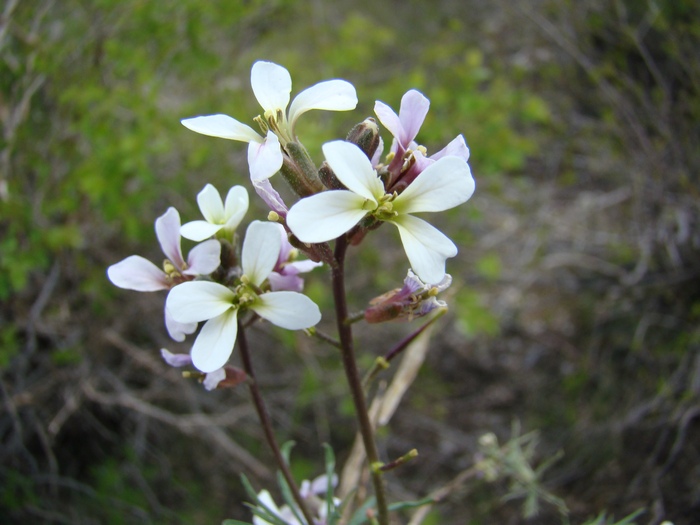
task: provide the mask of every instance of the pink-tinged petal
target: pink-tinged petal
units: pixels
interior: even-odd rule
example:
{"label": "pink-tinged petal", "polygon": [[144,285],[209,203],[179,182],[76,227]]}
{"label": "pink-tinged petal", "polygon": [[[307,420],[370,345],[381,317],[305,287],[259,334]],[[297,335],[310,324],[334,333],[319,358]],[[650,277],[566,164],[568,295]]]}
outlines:
{"label": "pink-tinged petal", "polygon": [[188,268],[181,273],[188,275],[207,275],[212,273],[219,267],[220,263],[221,245],[219,241],[212,239],[197,245],[189,252],[188,259]]}
{"label": "pink-tinged petal", "polygon": [[232,309],[206,322],[199,333],[191,350],[192,361],[194,366],[202,372],[209,373],[223,367],[228,360],[233,350],[237,335],[237,310]]}
{"label": "pink-tinged petal", "polygon": [[195,117],[181,120],[182,124],[189,129],[198,133],[209,136],[244,142],[260,142],[263,138],[249,126],[244,124],[229,116],[221,114]]}
{"label": "pink-tinged petal", "polygon": [[162,250],[165,255],[179,270],[183,269],[185,265],[181,250],[180,237],[180,227],[181,223],[179,214],[175,208],[171,207],[155,221],[155,231]]}
{"label": "pink-tinged petal", "polygon": [[208,184],[197,194],[197,201],[201,212],[206,221],[210,223],[221,225],[225,224],[225,219],[224,204],[218,191],[212,184]]}
{"label": "pink-tinged petal", "polygon": [[396,225],[399,231],[404,248],[412,269],[424,283],[438,283],[445,277],[445,262],[447,258],[454,257],[457,253],[457,248],[452,241],[441,232],[426,222],[410,215],[401,215],[390,222]]}
{"label": "pink-tinged petal", "polygon": [[304,243],[316,243],[325,242],[337,238],[348,231],[360,221],[368,212],[362,208],[367,199],[350,191],[342,190],[333,190],[324,192],[302,199],[292,206],[287,216],[287,224],[296,237]]}
{"label": "pink-tinged petal", "polygon": [[379,165],[380,164],[384,149],[384,144],[383,140],[380,136],[379,139],[379,144],[375,152],[372,157],[371,162],[372,166],[374,167]]}
{"label": "pink-tinged petal", "polygon": [[247,190],[242,186],[234,186],[229,191],[227,195],[224,207],[224,213],[226,220],[225,226],[227,231],[233,232],[239,225],[247,211],[249,206],[249,200]]}
{"label": "pink-tinged petal", "polygon": [[465,202],[472,196],[475,189],[475,182],[471,175],[469,166],[461,157],[448,156],[434,162],[421,172],[418,176],[394,201],[394,209],[400,213],[427,212],[434,212],[447,210]]}
{"label": "pink-tinged petal", "polygon": [[271,291],[285,291],[302,292],[304,283],[304,280],[296,274],[281,274],[277,272],[273,272],[268,275]]}
{"label": "pink-tinged petal", "polygon": [[403,127],[400,118],[393,110],[393,109],[386,104],[380,101],[375,101],[374,111],[382,125],[396,138],[403,136]]}
{"label": "pink-tinged petal", "polygon": [[174,354],[170,352],[167,349],[163,348],[161,350],[161,355],[166,363],[170,366],[175,367],[191,366],[192,360],[189,354]]}
{"label": "pink-tinged petal", "polygon": [[199,220],[193,221],[187,223],[182,226],[180,231],[181,235],[187,239],[197,242],[199,242],[213,236],[224,227],[223,225],[213,224],[203,220]]}
{"label": "pink-tinged petal", "polygon": [[277,262],[275,266],[275,270],[281,268],[283,264],[287,262],[294,247],[289,243],[287,232],[281,224],[276,223],[280,238],[281,244],[280,251]]}
{"label": "pink-tinged petal", "polygon": [[146,259],[140,256],[133,255],[111,266],[107,269],[107,276],[112,283],[120,288],[146,292],[168,289],[170,286],[167,280],[165,272]]}
{"label": "pink-tinged petal", "polygon": [[182,323],[175,320],[167,309],[167,306],[165,309],[165,324],[169,335],[174,341],[181,342],[185,340],[186,336],[195,332],[199,323],[196,322]]}
{"label": "pink-tinged petal", "polygon": [[322,146],[325,158],[338,179],[351,191],[363,197],[376,203],[378,199],[384,196],[384,187],[370,161],[362,150],[357,145],[340,140],[327,143]]}
{"label": "pink-tinged petal", "polygon": [[254,182],[270,178],[278,172],[282,166],[283,162],[283,157],[278,137],[272,131],[268,131],[267,135],[262,143],[250,143],[248,149],[248,161],[251,179]]}
{"label": "pink-tinged petal", "polygon": [[177,285],[170,291],[166,300],[166,307],[168,311],[176,321],[183,323],[198,322],[217,317],[233,307],[234,293],[229,288],[217,283],[206,281],[191,281]]}
{"label": "pink-tinged petal", "polygon": [[267,278],[274,268],[277,262],[281,247],[281,241],[276,223],[253,221],[247,229],[241,252],[241,264],[243,272],[250,280],[253,285],[258,286]]}
{"label": "pink-tinged petal", "polygon": [[399,115],[402,127],[402,135],[398,138],[403,146],[407,148],[417,135],[424,121],[429,109],[430,102],[423,94],[416,90],[410,90],[402,97]]}
{"label": "pink-tinged petal", "polygon": [[342,111],[352,110],[356,107],[358,100],[354,86],[348,82],[344,80],[335,79],[318,83],[300,92],[294,99],[290,107],[288,119],[291,128],[293,131],[297,119],[304,113],[310,110],[319,110]]}
{"label": "pink-tinged petal", "polygon": [[285,264],[283,270],[285,274],[292,274],[305,273],[309,272],[315,268],[323,266],[323,262],[315,262],[311,260],[302,260],[300,261],[296,261]]}
{"label": "pink-tinged petal", "polygon": [[290,97],[292,82],[288,71],[283,67],[271,62],[259,61],[253,64],[251,72],[251,83],[252,89],[256,98],[265,112],[269,111],[274,113],[278,110],[286,110]]}
{"label": "pink-tinged petal", "polygon": [[288,209],[282,198],[276,190],[272,186],[269,179],[262,179],[258,180],[252,180],[255,192],[260,196],[270,209],[279,215],[284,218],[287,216]]}
{"label": "pink-tinged petal", "polygon": [[470,152],[463,135],[460,134],[441,150],[431,156],[432,159],[437,160],[446,156],[456,156],[468,161],[470,154]]}
{"label": "pink-tinged petal", "polygon": [[220,382],[226,379],[226,372],[224,368],[220,368],[212,372],[207,373],[202,383],[204,387],[207,391],[215,390]]}
{"label": "pink-tinged petal", "polygon": [[282,291],[278,292],[271,292],[261,295],[251,308],[261,317],[284,329],[295,330],[308,328],[317,324],[321,318],[321,314],[317,305],[305,295],[289,291]]}

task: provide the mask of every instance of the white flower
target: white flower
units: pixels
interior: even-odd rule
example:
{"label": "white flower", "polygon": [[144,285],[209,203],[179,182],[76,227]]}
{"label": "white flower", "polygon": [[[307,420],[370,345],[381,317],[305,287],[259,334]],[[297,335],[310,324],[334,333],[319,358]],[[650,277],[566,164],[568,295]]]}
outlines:
{"label": "white flower", "polygon": [[[121,288],[145,292],[167,290],[182,282],[193,279],[197,276],[210,274],[217,269],[220,263],[221,244],[215,240],[206,241],[194,247],[188,255],[187,262],[183,258],[180,241],[180,216],[175,208],[171,207],[155,221],[156,234],[162,250],[167,258],[162,269],[141,256],[133,255],[107,268],[107,276],[113,284]],[[169,334],[175,341],[183,341],[186,334],[192,333],[196,328],[196,323],[180,323],[173,319],[166,310],[165,315],[165,323]]]}
{"label": "white flower", "polygon": [[249,226],[243,243],[241,259],[242,274],[239,284],[233,289],[210,281],[196,281],[184,283],[172,289],[167,299],[166,308],[175,320],[182,323],[206,321],[195,342],[191,351],[193,365],[203,372],[211,372],[223,366],[231,354],[237,335],[237,321],[239,309],[250,309],[263,318],[280,327],[292,330],[308,328],[318,323],[321,315],[317,305],[307,297],[299,293],[286,291],[261,293],[260,287],[274,269],[282,246],[277,224],[254,221]]}
{"label": "white flower", "polygon": [[193,131],[206,135],[240,141],[249,143],[248,160],[251,177],[254,181],[271,177],[281,168],[283,161],[281,146],[295,139],[295,125],[298,118],[304,113],[313,109],[341,111],[354,109],[358,103],[354,87],[346,81],[337,79],[318,83],[299,93],[292,102],[288,115],[286,110],[289,103],[292,84],[289,72],[281,66],[270,62],[258,61],[253,66],[251,72],[251,83],[253,91],[264,112],[258,121],[263,130],[264,137],[248,126],[227,115],[219,114],[196,117],[182,120],[182,124]]}
{"label": "white flower", "polygon": [[336,238],[348,231],[367,215],[393,224],[398,228],[403,245],[413,270],[423,282],[438,283],[445,277],[445,259],[457,255],[457,247],[444,234],[423,220],[413,216],[414,212],[435,212],[450,209],[468,200],[476,188],[468,165],[461,157],[445,156],[428,166],[401,194],[386,194],[384,186],[365,154],[356,145],[342,141],[336,141],[323,145],[323,151],[327,161],[337,177],[348,189],[323,192],[300,200],[288,212],[287,223],[292,232],[303,242],[310,243],[325,242]]}
{"label": "white flower", "polygon": [[219,193],[211,184],[207,184],[196,197],[201,212],[205,219],[189,222],[183,225],[180,231],[183,237],[196,241],[201,241],[216,234],[222,229],[230,239],[248,210],[249,200],[246,189],[241,186],[234,186],[229,191],[224,204]]}

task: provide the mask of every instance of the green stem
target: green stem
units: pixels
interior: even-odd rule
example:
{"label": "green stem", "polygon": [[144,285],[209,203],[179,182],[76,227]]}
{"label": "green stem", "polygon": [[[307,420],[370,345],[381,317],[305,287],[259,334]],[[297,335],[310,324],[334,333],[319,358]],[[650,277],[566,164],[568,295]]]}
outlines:
{"label": "green stem", "polygon": [[361,378],[358,370],[353,347],[352,328],[351,324],[347,323],[348,311],[344,278],[344,265],[347,246],[347,238],[343,236],[337,239],[334,254],[336,264],[332,269],[332,284],[336,314],[336,319],[341,347],[342,361],[353,401],[360,431],[369,465],[377,503],[378,519],[380,525],[388,525],[388,509],[382,473],[373,466],[380,464],[379,456],[374,437],[374,432],[370,419],[364,394]]}
{"label": "green stem", "polygon": [[286,481],[298,506],[307,522],[310,525],[314,523],[313,517],[309,511],[289,468],[274,435],[272,427],[272,423],[256,380],[250,355],[244,326],[239,318],[237,341],[243,367],[249,379],[248,382],[250,391],[257,414],[264,432],[265,438]]}

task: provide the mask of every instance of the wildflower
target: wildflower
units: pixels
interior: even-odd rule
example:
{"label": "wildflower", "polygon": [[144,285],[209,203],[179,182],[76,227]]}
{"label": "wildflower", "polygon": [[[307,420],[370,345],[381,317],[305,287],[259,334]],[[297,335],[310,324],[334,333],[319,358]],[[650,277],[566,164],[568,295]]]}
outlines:
{"label": "wildflower", "polygon": [[246,189],[241,186],[233,186],[229,191],[224,204],[218,191],[211,184],[207,184],[197,195],[198,206],[205,220],[192,221],[183,225],[181,229],[182,236],[193,241],[201,241],[216,234],[222,230],[227,237],[231,238],[248,209],[249,201]]}
{"label": "wildflower", "polygon": [[[133,255],[107,268],[107,276],[113,284],[121,288],[145,292],[164,290],[168,290],[180,283],[194,279],[196,276],[209,274],[217,269],[220,263],[221,244],[215,240],[207,241],[196,246],[189,252],[187,262],[183,258],[180,240],[180,216],[175,208],[171,207],[155,221],[156,236],[166,257],[162,269],[141,256]],[[183,341],[186,334],[192,333],[196,328],[196,324],[176,322],[166,311],[165,316],[166,327],[171,337],[177,341]]]}
{"label": "wildflower", "polygon": [[386,192],[384,185],[365,154],[356,145],[343,141],[337,141],[324,144],[323,151],[327,161],[337,177],[348,189],[327,191],[300,200],[288,211],[287,224],[300,241],[308,243],[318,243],[337,238],[351,229],[368,215],[376,221],[390,222],[398,228],[403,245],[413,270],[423,282],[434,283],[440,282],[445,274],[445,260],[457,254],[457,249],[453,242],[441,232],[423,220],[413,216],[414,212],[436,212],[452,208],[468,200],[473,193],[475,185],[467,163],[461,158],[454,156],[445,156],[429,166],[400,194]]}
{"label": "wildflower", "polygon": [[166,302],[166,308],[176,321],[185,323],[206,321],[195,341],[191,351],[193,365],[203,372],[211,372],[223,366],[231,354],[237,335],[237,321],[240,310],[251,310],[261,317],[283,328],[294,330],[308,328],[316,324],[320,319],[321,315],[317,305],[307,297],[297,292],[285,291],[265,292],[262,287],[278,261],[281,248],[281,240],[276,224],[254,221],[248,226],[242,249],[241,264],[243,274],[233,289],[214,282],[198,281],[184,283],[171,290]]}
{"label": "wildflower", "polygon": [[293,101],[287,114],[292,84],[289,72],[281,66],[270,62],[259,61],[254,63],[251,72],[251,85],[256,98],[264,110],[264,114],[256,119],[264,135],[259,134],[250,127],[227,115],[219,114],[183,119],[182,124],[193,131],[206,135],[240,141],[249,143],[248,160],[251,177],[254,181],[271,177],[283,166],[283,154],[281,148],[289,142],[296,140],[295,125],[298,118],[304,113],[313,109],[341,111],[354,109],[358,103],[354,87],[346,81],[336,79],[318,83],[299,93]]}
{"label": "wildflower", "polygon": [[407,186],[426,168],[434,162],[445,156],[459,156],[466,162],[469,158],[469,151],[463,136],[459,135],[444,148],[430,157],[426,156],[426,149],[414,141],[424,121],[429,109],[430,102],[423,94],[416,90],[409,90],[402,98],[398,115],[387,105],[380,101],[376,101],[374,110],[381,123],[390,131],[394,138],[388,157],[389,163],[387,170],[389,174],[386,186],[389,191],[400,191]]}
{"label": "wildflower", "polygon": [[[200,374],[200,380],[206,390],[211,391],[217,388],[229,388],[234,387],[246,380],[246,375],[244,371],[234,367],[226,366],[205,374]],[[178,368],[192,365],[192,357],[188,354],[174,354],[162,347],[161,355],[166,363],[171,366]]]}
{"label": "wildflower", "polygon": [[[310,482],[306,480],[302,481],[300,489],[300,495],[315,514],[314,524],[319,525],[326,525],[328,517],[329,509],[325,501],[325,495],[329,488],[337,486],[337,476],[334,475],[330,483],[326,475],[321,475]],[[301,513],[297,508],[293,509],[288,505],[284,505],[279,509],[268,490],[262,490],[257,494],[258,506],[263,514],[267,514],[280,520],[287,525],[303,525],[298,517]],[[253,519],[253,525],[272,525],[273,522],[268,521],[256,515]],[[339,507],[341,500],[333,497],[333,504],[335,508]]]}
{"label": "wildflower", "polygon": [[368,323],[377,323],[397,319],[405,319],[409,320],[426,315],[435,309],[447,307],[447,303],[436,298],[438,294],[446,289],[451,285],[452,277],[447,273],[439,284],[427,285],[420,280],[411,269],[409,269],[402,288],[398,288],[384,294],[370,301],[370,307],[365,310],[365,318]]}

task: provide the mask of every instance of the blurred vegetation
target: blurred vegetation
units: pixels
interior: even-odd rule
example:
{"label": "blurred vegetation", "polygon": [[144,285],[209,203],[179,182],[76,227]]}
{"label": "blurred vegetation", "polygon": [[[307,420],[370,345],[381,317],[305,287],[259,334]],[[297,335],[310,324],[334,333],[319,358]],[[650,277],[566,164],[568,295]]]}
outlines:
{"label": "blurred vegetation", "polygon": [[[244,470],[256,484],[274,485],[245,391],[207,393],[160,362],[158,348],[179,346],[168,340],[162,325],[162,296],[118,291],[105,279],[105,267],[133,253],[159,259],[152,221],[172,204],[188,220],[198,216],[194,195],[209,181],[222,190],[248,179],[244,145],[192,134],[177,123],[182,117],[221,112],[249,122],[259,111],[249,87],[249,68],[256,59],[274,60],[291,70],[295,93],[316,81],[339,76],[355,84],[361,102],[355,113],[310,113],[300,122],[300,135],[318,160],[321,142],[344,136],[352,125],[370,115],[377,98],[397,109],[404,91],[419,88],[433,103],[418,140],[434,153],[460,132],[470,145],[478,192],[471,202],[435,221],[460,247],[460,256],[447,264],[455,279],[450,320],[435,338],[429,359],[381,445],[389,458],[417,446],[421,459],[388,479],[391,493],[416,500],[474,464],[479,436],[490,431],[507,441],[514,418],[538,434],[546,490],[569,507],[574,524],[598,516],[601,524],[646,508],[639,522],[689,524],[700,522],[700,350],[700,222],[697,174],[700,169],[700,5],[692,0],[588,0],[388,2],[354,1],[336,5],[288,0],[233,2],[116,0],[6,1],[0,15],[0,359],[3,411],[0,415],[0,520],[4,523],[219,523],[224,518],[249,519],[238,474]],[[261,331],[255,335],[261,377],[281,436],[298,441],[294,466],[299,477],[313,477],[323,469],[321,441],[331,441],[341,461],[352,440],[353,428],[334,352],[299,335]],[[542,504],[538,518],[520,518],[522,501],[500,501],[509,485],[465,486],[430,514],[433,523],[558,523],[559,508]],[[401,282],[406,268],[396,237],[369,238],[352,283],[354,307]],[[406,333],[405,325],[358,330],[365,365],[394,338]],[[326,274],[318,270],[307,282],[309,293],[323,305]],[[554,465],[545,461],[561,449],[565,454]]]}

